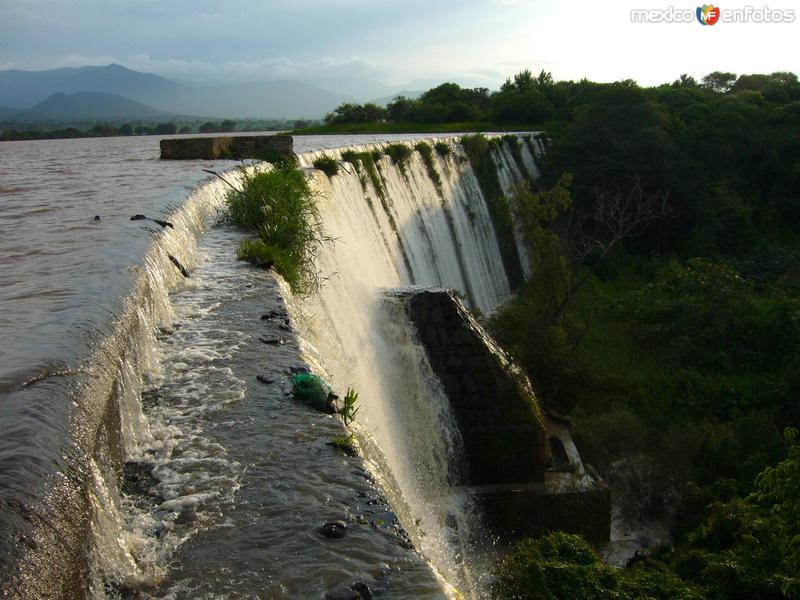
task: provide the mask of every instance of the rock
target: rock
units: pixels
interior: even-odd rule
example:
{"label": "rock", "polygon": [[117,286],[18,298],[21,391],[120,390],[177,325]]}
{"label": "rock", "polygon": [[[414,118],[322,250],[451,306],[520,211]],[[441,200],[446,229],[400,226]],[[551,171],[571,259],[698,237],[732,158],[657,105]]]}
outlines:
{"label": "rock", "polygon": [[123,466],[123,471],[122,490],[127,494],[149,495],[150,489],[156,486],[158,482],[152,474],[152,465],[148,463],[142,462],[128,461]]}
{"label": "rock", "polygon": [[351,590],[357,592],[362,600],[373,600],[374,596],[369,586],[364,582],[356,582],[351,586]]}
{"label": "rock", "polygon": [[267,385],[271,384],[275,382],[275,379],[266,377],[262,375],[257,375],[256,379],[261,383]]}
{"label": "rock", "polygon": [[285,345],[285,340],[279,337],[275,338],[270,338],[263,336],[258,338],[260,342],[269,345]]}
{"label": "rock", "polygon": [[317,530],[319,534],[325,537],[333,539],[339,539],[344,538],[347,534],[347,526],[345,522],[341,521],[331,521],[326,523]]}
{"label": "rock", "polygon": [[101,221],[101,217],[99,215],[95,215],[94,218],[94,222],[99,222]]}
{"label": "rock", "polygon": [[344,586],[340,586],[325,594],[325,600],[361,600],[362,596],[356,591],[350,588]]}
{"label": "rock", "polygon": [[283,310],[277,309],[273,309],[266,313],[261,315],[260,320],[270,320],[278,318],[285,318],[287,313]]}
{"label": "rock", "polygon": [[290,373],[293,374],[306,373],[310,373],[311,371],[309,367],[304,365],[300,365],[298,366],[294,366],[290,367]]}

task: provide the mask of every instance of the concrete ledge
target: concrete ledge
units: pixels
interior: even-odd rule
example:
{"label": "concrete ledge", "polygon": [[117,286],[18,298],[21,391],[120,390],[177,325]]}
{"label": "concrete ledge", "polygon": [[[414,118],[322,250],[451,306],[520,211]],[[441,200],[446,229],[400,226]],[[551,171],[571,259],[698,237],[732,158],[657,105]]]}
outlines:
{"label": "concrete ledge", "polygon": [[578,485],[567,484],[557,473],[547,473],[544,482],[528,484],[513,484],[467,488],[482,510],[484,522],[492,534],[505,544],[527,537],[536,537],[551,531],[561,531],[583,535],[592,543],[599,544],[609,541],[611,521],[611,501],[609,488],[604,484],[590,478]]}
{"label": "concrete ledge", "polygon": [[279,134],[275,135],[194,137],[162,139],[160,143],[161,159],[181,160],[202,159],[206,160],[255,158],[270,161],[283,156],[293,157],[293,139],[290,135]]}

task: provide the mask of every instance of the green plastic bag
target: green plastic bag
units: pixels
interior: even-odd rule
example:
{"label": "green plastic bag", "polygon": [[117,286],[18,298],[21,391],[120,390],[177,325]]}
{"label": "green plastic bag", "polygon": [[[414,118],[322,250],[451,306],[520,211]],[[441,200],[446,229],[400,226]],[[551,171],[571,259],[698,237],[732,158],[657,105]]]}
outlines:
{"label": "green plastic bag", "polygon": [[308,373],[299,373],[292,376],[293,394],[295,398],[307,402],[317,409],[324,412],[328,412],[329,408],[328,397],[331,391],[331,387],[321,378],[315,375]]}

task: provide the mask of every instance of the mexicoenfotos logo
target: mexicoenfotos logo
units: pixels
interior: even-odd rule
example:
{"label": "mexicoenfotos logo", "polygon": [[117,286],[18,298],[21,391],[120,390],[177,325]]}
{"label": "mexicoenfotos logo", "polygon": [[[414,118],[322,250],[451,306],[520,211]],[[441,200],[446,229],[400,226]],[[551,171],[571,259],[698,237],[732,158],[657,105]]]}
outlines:
{"label": "mexicoenfotos logo", "polygon": [[669,6],[665,8],[635,8],[630,11],[630,18],[632,23],[646,23],[650,24],[673,23],[691,23],[696,21],[705,26],[713,25],[719,22],[727,24],[778,24],[795,22],[795,9],[772,8],[768,6],[748,6],[732,8],[727,7],[723,10],[718,6],[711,4],[705,4],[694,9],[688,8]]}
{"label": "mexicoenfotos logo", "polygon": [[697,20],[703,25],[714,25],[720,18],[720,8],[713,5],[704,5],[701,7],[697,7],[696,13]]}

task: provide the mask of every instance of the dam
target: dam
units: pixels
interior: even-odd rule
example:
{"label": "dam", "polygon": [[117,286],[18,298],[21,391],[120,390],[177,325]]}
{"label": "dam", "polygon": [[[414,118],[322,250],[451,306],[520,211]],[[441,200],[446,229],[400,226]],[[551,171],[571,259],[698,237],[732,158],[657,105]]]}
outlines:
{"label": "dam", "polygon": [[[140,244],[141,260],[125,269],[128,290],[100,318],[102,330],[89,336],[80,355],[14,386],[4,410],[30,416],[30,422],[3,425],[10,433],[0,455],[2,479],[3,588],[12,598],[148,598],[241,597],[242,589],[269,598],[319,598],[379,592],[382,598],[486,598],[495,543],[485,532],[477,497],[464,485],[465,442],[444,384],[437,375],[413,322],[387,291],[425,287],[455,289],[473,312],[487,314],[508,298],[528,267],[521,246],[516,267],[508,266],[508,240],[499,238],[490,203],[458,137],[429,140],[439,148],[429,163],[416,151],[401,166],[386,154],[387,143],[365,143],[299,152],[298,161],[312,179],[329,243],[322,248],[317,265],[325,280],[320,292],[305,298],[293,297],[281,277],[235,260],[235,247],[243,233],[218,223],[224,195],[240,174],[222,164],[203,164],[222,174],[193,186],[185,201],[163,215],[174,227],[149,227]],[[343,431],[339,421],[292,400],[290,374],[307,371],[321,375],[340,393],[351,387],[359,392],[360,410],[354,427],[361,455],[347,457],[328,443]],[[490,156],[503,194],[523,180],[537,178],[538,140],[509,141],[490,135]],[[313,167],[323,155],[339,162],[339,173],[330,177]],[[372,155],[377,175],[347,157]],[[335,522],[346,534],[340,538],[327,536],[325,526]],[[33,448],[13,441],[33,438]]]}

